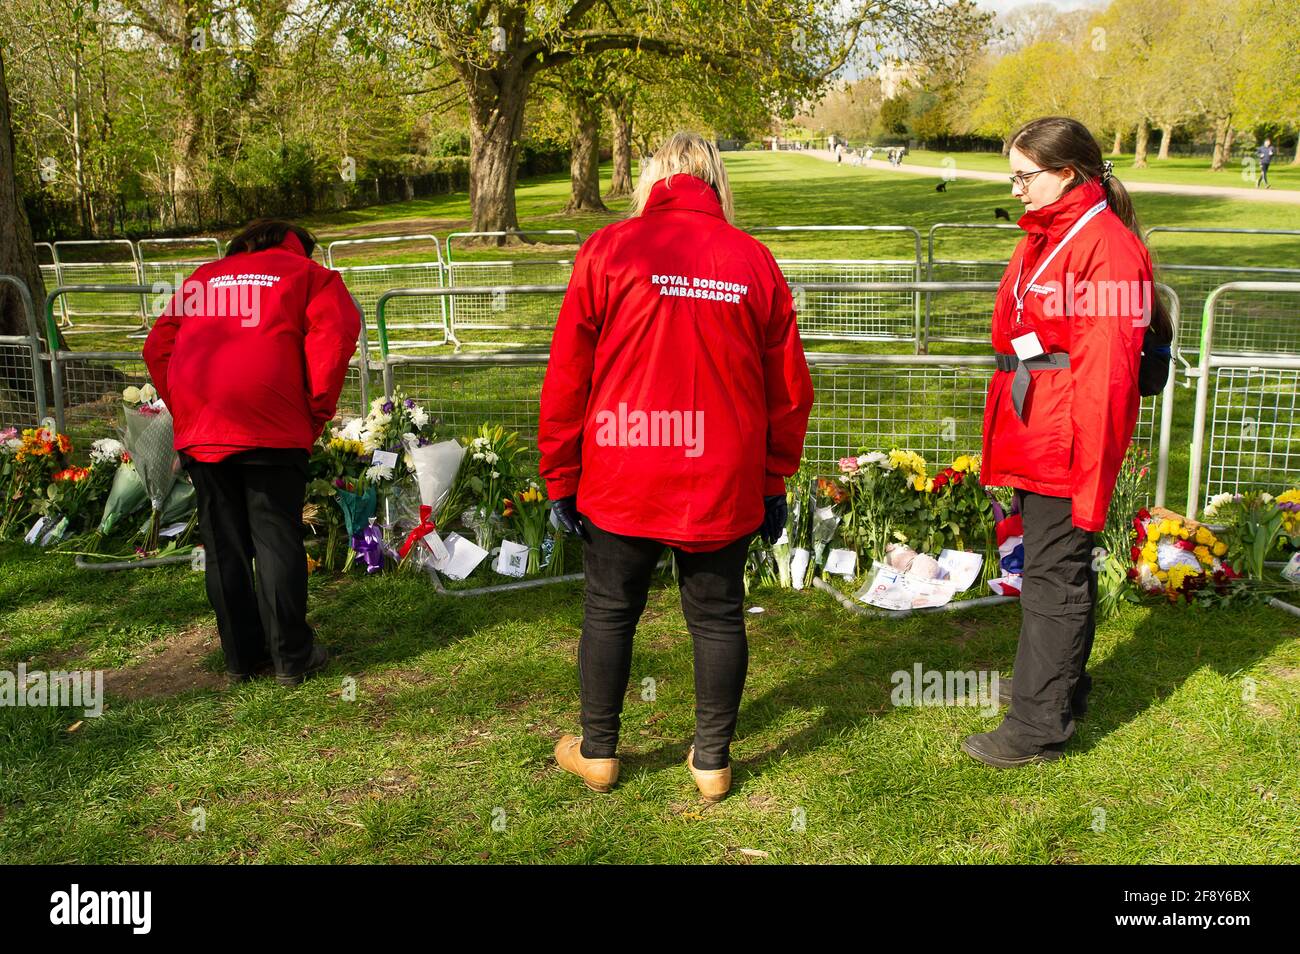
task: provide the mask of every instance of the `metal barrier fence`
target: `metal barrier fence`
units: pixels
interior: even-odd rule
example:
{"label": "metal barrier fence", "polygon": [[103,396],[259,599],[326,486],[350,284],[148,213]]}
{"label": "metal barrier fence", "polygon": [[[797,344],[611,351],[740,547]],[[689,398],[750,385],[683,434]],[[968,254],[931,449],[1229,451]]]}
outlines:
{"label": "metal barrier fence", "polygon": [[[536,309],[536,299],[513,294],[513,287],[563,284],[568,282],[573,266],[572,258],[541,258],[456,261],[453,256],[454,240],[502,238],[509,236],[572,239],[560,244],[581,246],[582,236],[574,229],[482,232],[455,232],[448,235],[446,245],[447,286],[461,289],[463,294],[448,299],[451,338],[459,344],[470,343],[495,346],[535,343],[539,332],[548,332],[553,324],[554,312]],[[490,287],[491,293],[479,293],[483,287]],[[517,339],[520,332],[524,333],[523,340]]]}
{"label": "metal barrier fence", "polygon": [[[219,259],[222,254],[222,242],[214,237],[139,239],[136,244],[140,284],[151,286],[156,283],[166,283],[173,287],[179,287],[184,278],[201,265]],[[147,251],[156,250],[163,253],[170,252],[174,254],[158,258],[148,257]],[[175,253],[183,250],[187,250],[177,257]]]}
{"label": "metal barrier fence", "polygon": [[[980,453],[985,396],[995,361],[991,354],[961,356],[807,353],[815,395],[805,446],[805,456],[818,466],[833,467],[839,459],[863,446],[876,449],[905,447],[946,463],[960,454]],[[415,354],[394,352],[388,347],[385,324],[386,302],[406,295],[423,296],[455,295],[456,289],[393,289],[381,296],[377,317],[386,393],[391,399],[396,390],[416,399],[447,426],[465,432],[481,423],[498,424],[518,432],[525,447],[535,447],[541,386],[548,357],[544,352],[500,352],[493,354]],[[1149,446],[1157,462],[1154,503],[1165,503],[1173,417],[1174,373],[1161,396],[1142,401],[1135,439]],[[903,286],[907,293],[991,291],[986,283],[913,283]],[[872,290],[876,282],[803,286],[810,292]],[[562,294],[565,286],[522,286],[511,289],[515,295],[554,296]],[[488,295],[494,288],[479,288],[471,292]]]}
{"label": "metal barrier fence", "polygon": [[[973,259],[936,257],[936,240],[941,232],[965,232],[976,231],[1014,233],[1016,243],[1023,234],[1018,225],[1009,224],[938,223],[931,227],[927,236],[926,279],[933,282],[1000,282],[1010,257]],[[925,316],[920,347],[922,353],[926,352],[931,341],[978,343],[987,342],[991,312],[985,300],[975,298],[957,302],[942,314],[934,312],[932,296],[926,295]]]}
{"label": "metal barrier fence", "polygon": [[[1176,290],[1181,298],[1186,316],[1179,343],[1186,352],[1196,354],[1201,344],[1201,316],[1210,293],[1223,284],[1240,282],[1289,283],[1300,281],[1300,268],[1281,266],[1252,266],[1163,264],[1157,250],[1153,250],[1158,279]],[[1296,313],[1285,309],[1293,303],[1266,297],[1252,303],[1251,312],[1239,316],[1247,322],[1241,324],[1231,346],[1241,353],[1269,353],[1271,340],[1266,327],[1279,322],[1287,326],[1292,338],[1300,338],[1300,329],[1287,320]],[[1271,237],[1300,237],[1300,229],[1254,229],[1246,228],[1154,226],[1145,232],[1148,245],[1156,234],[1245,235]],[[1232,308],[1229,303],[1220,314],[1220,319],[1233,320]]]}
{"label": "metal barrier fence", "polygon": [[0,336],[0,427],[35,425],[48,414],[44,384],[45,380],[41,360],[42,348],[33,299],[25,282],[15,276],[0,274],[0,283],[12,287],[17,295],[24,314],[28,334]]}
{"label": "metal barrier fence", "polygon": [[[361,304],[364,315],[372,315],[380,295],[388,289],[398,287],[447,287],[447,270],[443,260],[442,245],[432,233],[332,241],[326,250],[326,263],[328,267],[338,270],[348,288]],[[417,332],[413,340],[407,342],[408,347],[433,347],[455,342],[449,326],[446,299],[411,301],[409,313],[402,316],[404,321],[389,324],[390,331]],[[345,250],[390,250],[407,243],[433,246],[433,260],[358,264],[340,264],[340,254]]]}
{"label": "metal barrier fence", "polygon": [[[912,256],[908,258],[860,258],[848,259],[775,257],[791,288],[818,286],[825,289],[806,296],[799,306],[801,336],[810,339],[875,341],[919,340],[922,318],[921,293],[889,286],[920,281],[923,276],[920,233],[911,226],[877,225],[758,226],[747,230],[751,235],[810,236],[819,234],[898,235],[911,238]],[[863,287],[855,291],[836,286],[851,284]]]}
{"label": "metal barrier fence", "polygon": [[1294,485],[1300,478],[1300,347],[1287,354],[1241,353],[1235,336],[1229,333],[1225,351],[1217,338],[1220,307],[1234,295],[1249,298],[1255,296],[1287,297],[1295,304],[1290,320],[1300,330],[1300,282],[1231,282],[1214,289],[1206,300],[1201,334],[1199,364],[1194,371],[1196,390],[1186,510],[1193,518],[1205,501],[1222,492],[1238,492],[1251,489],[1276,491]]}
{"label": "metal barrier fence", "polygon": [[[56,241],[52,245],[58,282],[60,286],[141,285],[139,260],[135,244],[125,239],[115,240],[82,240]],[[118,299],[90,293],[79,293],[60,298],[62,326],[70,333],[123,330],[139,332],[148,328],[144,295],[123,303]],[[72,260],[81,250],[92,247],[116,249],[124,248],[128,257],[126,261]],[[131,318],[131,323],[80,323],[79,318]]]}

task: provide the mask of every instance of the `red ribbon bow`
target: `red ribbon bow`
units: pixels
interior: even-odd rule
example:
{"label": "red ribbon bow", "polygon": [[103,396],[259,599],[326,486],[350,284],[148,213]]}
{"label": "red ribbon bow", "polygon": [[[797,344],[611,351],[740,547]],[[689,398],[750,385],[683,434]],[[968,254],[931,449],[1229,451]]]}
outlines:
{"label": "red ribbon bow", "polygon": [[436,526],[431,519],[432,513],[432,506],[421,505],[419,509],[420,519],[420,524],[411,530],[398,551],[400,559],[405,559],[411,547],[418,541],[427,535],[436,531]]}

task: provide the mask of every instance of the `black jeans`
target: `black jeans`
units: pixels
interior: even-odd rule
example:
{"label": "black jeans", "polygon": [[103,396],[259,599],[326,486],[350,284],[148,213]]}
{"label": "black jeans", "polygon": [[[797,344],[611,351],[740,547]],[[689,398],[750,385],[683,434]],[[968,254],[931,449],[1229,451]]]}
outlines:
{"label": "black jeans", "polygon": [[181,457],[196,490],[200,534],[205,550],[205,579],[207,594],[214,609],[228,672],[249,674],[270,661],[278,674],[298,674],[304,670],[314,646],[314,632],[307,622],[307,572],[302,517],[309,460],[305,451],[290,449],[267,449],[240,453],[215,463],[200,462],[182,452]]}
{"label": "black jeans", "polygon": [[1005,720],[998,730],[1026,748],[1061,745],[1076,731],[1072,710],[1086,700],[1092,682],[1085,669],[1095,635],[1096,574],[1093,569],[1094,533],[1072,526],[1070,499],[1018,491],[1021,502],[1025,547],[1021,597],[1022,623],[1013,676],[1013,699]]}
{"label": "black jeans", "polygon": [[[583,736],[581,751],[586,758],[610,758],[616,755],[622,708],[630,676],[634,633],[646,603],[651,578],[665,545],[650,539],[606,532],[582,516],[592,539],[584,548],[586,582],[583,626],[579,649],[579,667]],[[726,768],[748,665],[744,612],[744,567],[752,532],[713,552],[689,553],[675,548],[683,610],[694,648],[696,719],[694,765],[702,770]]]}

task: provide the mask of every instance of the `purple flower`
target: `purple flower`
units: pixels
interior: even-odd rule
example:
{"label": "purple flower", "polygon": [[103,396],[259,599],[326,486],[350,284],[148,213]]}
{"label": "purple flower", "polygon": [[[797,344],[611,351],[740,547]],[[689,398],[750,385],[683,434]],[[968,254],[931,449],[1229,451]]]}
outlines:
{"label": "purple flower", "polygon": [[406,408],[410,409],[415,407],[415,403],[413,399],[407,398],[403,403]]}
{"label": "purple flower", "polygon": [[333,481],[334,486],[341,489],[345,487],[345,482],[342,477],[338,477]]}
{"label": "purple flower", "polygon": [[394,404],[390,401],[386,401],[382,406],[383,413],[387,414],[391,414],[394,408]]}

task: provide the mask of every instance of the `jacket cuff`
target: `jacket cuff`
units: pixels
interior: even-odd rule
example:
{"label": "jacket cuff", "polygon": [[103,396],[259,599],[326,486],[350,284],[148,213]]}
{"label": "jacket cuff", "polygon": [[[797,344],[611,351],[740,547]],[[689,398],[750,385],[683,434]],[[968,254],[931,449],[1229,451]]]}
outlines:
{"label": "jacket cuff", "polygon": [[547,498],[551,500],[555,500],[577,495],[578,486],[578,477],[566,478],[546,479]]}
{"label": "jacket cuff", "polygon": [[773,496],[786,494],[786,489],[785,478],[778,475],[767,474],[764,483],[764,496]]}

